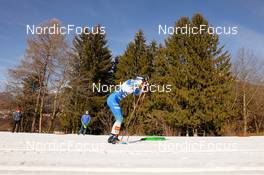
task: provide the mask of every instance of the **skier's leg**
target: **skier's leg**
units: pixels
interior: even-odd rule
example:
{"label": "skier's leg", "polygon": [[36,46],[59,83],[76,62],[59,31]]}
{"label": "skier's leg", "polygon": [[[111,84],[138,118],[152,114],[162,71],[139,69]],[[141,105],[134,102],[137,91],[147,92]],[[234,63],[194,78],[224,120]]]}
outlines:
{"label": "skier's leg", "polygon": [[123,118],[121,109],[119,104],[114,98],[110,96],[110,98],[108,98],[107,103],[110,108],[111,111],[115,118],[115,122],[112,128],[112,129],[111,133],[117,135],[118,135],[121,127],[122,121],[123,123]]}
{"label": "skier's leg", "polygon": [[111,134],[118,135],[120,131],[122,122],[123,122],[123,117],[121,113],[121,109],[117,110],[115,110],[114,115],[116,120],[112,128],[111,133]]}
{"label": "skier's leg", "polygon": [[115,118],[115,122],[112,128],[111,134],[113,135],[108,139],[109,144],[110,143],[114,143],[120,140],[118,140],[118,135],[121,128],[121,123],[122,125],[123,119],[122,112],[120,107],[119,102],[118,103],[116,99],[115,101],[115,98],[113,94],[109,96],[107,100],[107,103],[110,108],[111,111]]}
{"label": "skier's leg", "polygon": [[108,142],[114,144],[120,141],[118,138],[119,133],[121,128],[121,125],[123,121],[123,117],[121,111],[121,109],[117,110],[115,110],[114,115],[116,120],[112,128],[111,134],[112,134],[108,140]]}

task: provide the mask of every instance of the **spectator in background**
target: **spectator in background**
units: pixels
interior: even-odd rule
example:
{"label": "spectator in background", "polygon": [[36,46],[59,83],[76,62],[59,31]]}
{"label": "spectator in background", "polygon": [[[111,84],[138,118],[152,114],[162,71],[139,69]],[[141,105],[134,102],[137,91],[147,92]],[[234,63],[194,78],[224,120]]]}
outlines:
{"label": "spectator in background", "polygon": [[20,130],[21,121],[22,117],[22,113],[21,113],[20,109],[18,109],[14,112],[13,113],[13,127],[12,132],[19,132]]}
{"label": "spectator in background", "polygon": [[82,115],[81,120],[81,126],[80,130],[78,134],[82,134],[85,135],[87,130],[87,127],[91,119],[91,116],[89,115],[89,111],[86,111],[84,115]]}

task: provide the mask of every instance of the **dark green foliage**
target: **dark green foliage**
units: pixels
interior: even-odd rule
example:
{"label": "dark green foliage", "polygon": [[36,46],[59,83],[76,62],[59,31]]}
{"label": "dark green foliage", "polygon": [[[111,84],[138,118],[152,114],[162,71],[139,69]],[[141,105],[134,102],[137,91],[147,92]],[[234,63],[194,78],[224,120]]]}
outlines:
{"label": "dark green foliage", "polygon": [[[152,74],[154,70],[153,69],[153,57],[155,56],[157,49],[156,42],[153,42],[149,45],[146,44],[146,40],[145,40],[143,32],[140,29],[140,31],[136,33],[134,40],[134,41],[129,43],[124,54],[118,58],[118,63],[116,66],[115,76],[115,80],[116,84],[122,83],[122,82],[126,80],[135,78],[136,76],[151,77]],[[124,118],[125,116],[125,124],[129,123],[128,122],[129,116],[131,115],[133,108],[133,104],[135,104],[137,100],[138,97],[129,96],[121,102]],[[142,110],[140,113],[140,111],[136,113],[135,113],[133,117],[136,121],[132,121],[130,124],[132,128],[137,125],[141,123],[140,120],[144,115],[142,115]]]}
{"label": "dark green foliage", "polygon": [[[66,116],[70,118],[66,120],[69,120],[70,126],[73,131],[76,131],[79,127],[81,115],[88,109],[93,117],[93,122],[97,120],[97,115],[105,105],[106,97],[107,93],[100,92],[93,88],[93,82],[99,88],[99,83],[107,85],[111,84],[113,79],[112,76],[112,65],[111,54],[106,44],[105,35],[98,32],[98,34],[87,34],[83,33],[75,38],[73,43],[74,47],[73,60],[71,76],[72,78],[69,84],[70,86],[66,92],[67,97],[66,100],[67,105],[65,110]],[[100,27],[101,26],[97,26],[99,31]]]}
{"label": "dark green foliage", "polygon": [[[233,111],[231,101],[232,95],[231,91],[232,83],[232,77],[230,71],[231,66],[229,53],[223,51],[223,47],[219,46],[219,39],[217,35],[213,35],[206,32],[199,34],[186,35],[179,32],[167,38],[165,42],[165,47],[157,47],[157,43],[153,42],[148,46],[141,30],[136,35],[134,41],[129,44],[124,54],[119,58],[116,73],[116,83],[132,78],[139,75],[147,77],[150,77],[149,83],[159,87],[156,92],[152,92],[147,94],[141,107],[134,115],[134,122],[131,123],[134,132],[141,134],[161,134],[172,135],[199,132],[198,134],[212,134],[217,135],[222,134],[226,119],[231,116]],[[198,27],[201,25],[209,26],[208,22],[199,14],[195,14],[191,19],[184,17],[177,21],[175,27],[192,26]],[[136,99],[131,96],[125,100],[122,104],[124,116],[129,117]],[[168,84],[172,91],[164,92],[168,90]]]}
{"label": "dark green foliage", "polygon": [[129,43],[124,54],[119,58],[117,66],[117,70],[115,75],[116,79],[116,83],[119,83],[128,79],[134,78],[137,76],[144,76],[148,75],[148,70],[147,65],[148,67],[147,48],[146,41],[144,37],[143,32],[140,30],[138,33],[137,31],[134,41]]}
{"label": "dark green foliage", "polygon": [[[193,34],[189,35],[181,34],[175,34],[166,40],[166,56],[170,65],[169,76],[171,76],[173,84],[173,88],[174,100],[179,108],[174,111],[179,114],[175,116],[179,124],[188,129],[203,131],[206,133],[219,134],[223,131],[224,121],[232,114],[231,103],[231,90],[232,82],[230,57],[228,53],[223,51],[223,47],[219,46],[219,41],[218,36],[204,32],[201,34]],[[208,22],[199,14],[195,14],[191,20],[185,17],[180,19],[175,26],[183,26],[187,25],[199,27],[201,25],[209,26]]]}

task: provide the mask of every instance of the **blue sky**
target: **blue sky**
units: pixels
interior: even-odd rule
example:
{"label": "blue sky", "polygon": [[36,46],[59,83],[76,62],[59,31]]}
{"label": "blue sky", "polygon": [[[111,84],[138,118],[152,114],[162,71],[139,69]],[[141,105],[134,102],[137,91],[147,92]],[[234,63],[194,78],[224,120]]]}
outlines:
{"label": "blue sky", "polygon": [[26,25],[37,25],[49,19],[56,18],[60,20],[63,25],[73,24],[82,26],[100,24],[106,27],[108,44],[114,56],[123,53],[129,41],[133,39],[135,32],[142,28],[148,41],[155,40],[162,43],[166,36],[158,34],[158,25],[173,25],[177,19],[182,16],[187,16],[191,17],[193,14],[198,12],[203,14],[213,26],[238,26],[239,31],[237,36],[221,36],[221,44],[225,45],[225,49],[231,52],[232,59],[235,58],[237,49],[241,47],[245,47],[250,49],[256,53],[260,58],[264,59],[264,1],[260,0],[224,0],[220,1],[204,0],[186,0],[182,1],[172,0],[0,0],[0,83],[1,81],[0,89],[4,87],[4,83],[7,78],[7,69],[16,66],[24,54],[26,46]]}

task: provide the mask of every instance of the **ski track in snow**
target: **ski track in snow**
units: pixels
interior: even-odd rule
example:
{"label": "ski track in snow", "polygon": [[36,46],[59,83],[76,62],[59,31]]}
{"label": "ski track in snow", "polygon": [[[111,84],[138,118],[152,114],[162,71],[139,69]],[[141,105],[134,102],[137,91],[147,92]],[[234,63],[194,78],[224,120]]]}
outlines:
{"label": "ski track in snow", "polygon": [[[66,135],[19,133],[0,132],[0,174],[50,174],[59,174],[63,175],[72,174],[134,174],[196,174],[204,174],[208,175],[215,174],[264,174],[264,137],[165,137],[169,140],[163,141],[147,141],[125,144],[119,144],[115,145],[106,143],[108,136],[78,135],[68,134]],[[142,137],[130,136],[129,141],[137,140]]]}

